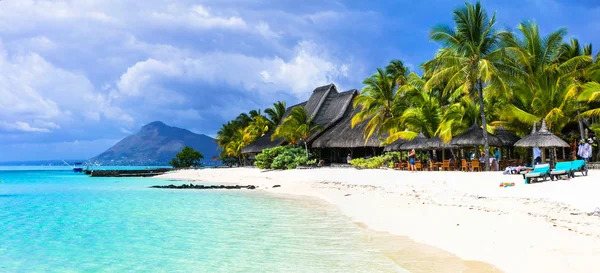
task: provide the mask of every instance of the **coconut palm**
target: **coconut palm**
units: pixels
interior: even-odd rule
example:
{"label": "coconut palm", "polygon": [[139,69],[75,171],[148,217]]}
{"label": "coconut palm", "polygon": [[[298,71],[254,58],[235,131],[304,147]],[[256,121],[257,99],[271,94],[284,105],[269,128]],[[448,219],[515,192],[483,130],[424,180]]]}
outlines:
{"label": "coconut palm", "polygon": [[600,83],[596,82],[589,82],[583,86],[583,92],[578,96],[578,101],[585,103],[589,105],[594,105],[595,102],[596,107],[594,107],[580,114],[581,117],[600,117],[600,107],[597,107],[600,102]]}
{"label": "coconut palm", "polygon": [[286,103],[282,101],[278,101],[278,102],[273,104],[273,107],[265,109],[265,113],[269,118],[274,128],[281,122],[285,114],[286,110]]}
{"label": "coconut palm", "polygon": [[360,109],[353,117],[351,121],[351,126],[353,127],[362,122],[367,122],[364,132],[365,142],[376,132],[382,133],[393,128],[394,118],[397,118],[402,111],[398,109],[403,103],[398,92],[396,92],[396,80],[383,69],[377,69],[377,73],[369,77],[363,81],[364,86],[359,95],[355,97],[353,103],[354,107]]}
{"label": "coconut palm", "polygon": [[401,60],[393,60],[386,66],[385,70],[386,74],[387,74],[394,80],[396,87],[402,86],[402,85],[406,84],[408,80],[407,76],[409,75],[409,70],[404,64]]}
{"label": "coconut palm", "polygon": [[[515,75],[519,72],[502,62],[504,51],[498,46],[499,35],[494,28],[496,22],[494,14],[490,19],[479,1],[478,2],[474,5],[467,3],[465,7],[455,10],[453,19],[456,25],[454,28],[446,25],[438,25],[431,30],[430,38],[442,44],[444,47],[438,51],[434,59],[424,64],[424,67],[430,76],[426,86],[426,90],[445,83],[444,93],[456,91],[471,95],[478,100],[483,128],[487,127],[487,122],[484,107],[484,86],[493,93],[503,93],[509,91],[509,84],[503,79],[508,75]],[[489,148],[487,131],[483,130],[484,147],[486,158],[489,153]],[[486,170],[490,167],[486,165]]]}
{"label": "coconut palm", "polygon": [[307,140],[315,133],[323,129],[322,126],[315,124],[313,117],[312,115],[311,117],[303,106],[297,106],[292,109],[290,113],[276,129],[272,137],[273,139],[277,138],[281,138],[291,144],[296,144],[299,142],[303,142],[305,147],[307,158],[308,154]]}
{"label": "coconut palm", "polygon": [[542,37],[536,24],[529,22],[523,22],[518,27],[521,39],[517,34],[508,32],[502,33],[502,42],[508,53],[505,61],[519,67],[524,73],[524,77],[515,79],[512,89],[512,93],[508,103],[502,111],[501,118],[512,124],[512,127],[526,128],[540,119],[545,119],[550,129],[554,131],[559,131],[577,115],[578,108],[575,98],[582,90],[581,82],[583,78],[585,69],[592,63],[591,55],[586,53],[587,49],[581,50],[578,41],[572,40],[570,44],[564,44],[563,39],[566,34],[566,29],[560,29]]}
{"label": "coconut palm", "polygon": [[460,100],[444,107],[442,116],[438,127],[436,133],[444,142],[449,142],[453,136],[463,132],[473,125],[473,123],[479,119],[479,110],[476,103],[472,99],[470,96],[462,96]]}
{"label": "coconut palm", "polygon": [[410,73],[406,78],[404,85],[400,86],[397,92],[397,96],[403,101],[402,107],[395,108],[394,117],[390,119],[389,123],[393,125],[390,129],[390,135],[386,141],[387,143],[391,143],[395,141],[399,138],[406,139],[411,139],[417,136],[418,132],[422,132],[427,137],[433,137],[439,125],[442,112],[441,105],[437,96],[432,91],[423,89],[426,81],[415,73]]}

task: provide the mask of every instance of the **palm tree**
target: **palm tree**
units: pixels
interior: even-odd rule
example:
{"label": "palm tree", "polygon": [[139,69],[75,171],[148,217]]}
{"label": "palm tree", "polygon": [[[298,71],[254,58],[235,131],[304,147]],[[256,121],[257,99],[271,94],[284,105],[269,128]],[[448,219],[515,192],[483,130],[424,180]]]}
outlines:
{"label": "palm tree", "polygon": [[[491,92],[500,93],[509,91],[508,84],[504,80],[504,75],[513,75],[517,74],[516,70],[501,62],[504,52],[498,45],[499,34],[495,30],[495,13],[490,19],[479,1],[474,5],[467,3],[465,7],[455,10],[453,19],[456,25],[453,29],[446,25],[438,25],[431,30],[430,39],[439,42],[445,47],[438,51],[434,59],[424,64],[424,68],[431,74],[426,86],[426,90],[441,84],[446,84],[445,93],[457,90],[478,99],[479,109],[483,127],[486,128],[487,122],[484,107],[484,86]],[[484,147],[486,160],[489,153],[489,148],[487,130],[483,130]],[[489,170],[487,163],[485,168]]]}
{"label": "palm tree", "polygon": [[[579,96],[577,101],[583,102],[590,105],[594,103],[600,103],[600,83],[596,82],[590,82],[585,84],[583,88],[583,92]],[[592,108],[580,114],[581,117],[600,117],[600,107],[592,107]],[[583,133],[582,136],[583,139]]]}
{"label": "palm tree", "polygon": [[401,112],[394,113],[397,117],[389,121],[394,125],[390,130],[390,136],[386,142],[391,143],[399,138],[410,139],[417,136],[418,132],[422,132],[427,137],[434,137],[440,123],[440,119],[442,114],[441,104],[435,93],[430,90],[422,89],[427,82],[415,73],[410,73],[406,78],[404,85],[400,86],[397,93],[404,103],[403,108]]}
{"label": "palm tree", "polygon": [[398,92],[396,92],[396,80],[383,69],[377,69],[377,73],[364,80],[365,87],[361,90],[360,94],[353,99],[353,107],[361,109],[352,117],[351,126],[353,127],[362,122],[367,122],[364,132],[364,137],[366,141],[376,132],[381,133],[388,131],[393,128],[394,118],[397,118],[402,111],[398,109],[403,103]]}
{"label": "palm tree", "polygon": [[267,115],[273,126],[274,129],[282,120],[285,114],[286,110],[286,103],[281,101],[276,102],[278,103],[274,103],[272,108],[268,108],[264,111]]}
{"label": "palm tree", "polygon": [[292,109],[290,113],[277,128],[272,137],[273,139],[278,138],[282,138],[291,144],[297,144],[299,141],[304,142],[307,158],[309,156],[308,152],[307,141],[310,136],[324,128],[321,126],[314,123],[313,116],[309,116],[309,115],[304,107],[300,106],[297,106]]}
{"label": "palm tree", "polygon": [[261,116],[255,116],[253,120],[248,126],[244,128],[244,138],[243,136],[244,143],[249,144],[253,142],[258,138],[263,136],[273,128],[271,121],[264,116],[260,115]]}
{"label": "palm tree", "polygon": [[386,74],[390,76],[393,79],[396,86],[397,87],[401,86],[406,84],[408,80],[407,77],[410,73],[409,70],[404,64],[401,60],[393,60],[386,66],[385,70]]}
{"label": "palm tree", "polygon": [[502,33],[502,42],[508,53],[504,61],[519,67],[524,73],[524,77],[515,79],[512,88],[513,92],[502,112],[501,117],[515,127],[525,128],[542,118],[547,120],[549,128],[555,131],[559,131],[576,116],[579,109],[575,99],[581,92],[584,72],[592,62],[591,55],[586,52],[592,48],[587,46],[582,51],[577,40],[571,40],[571,44],[564,44],[563,40],[567,29],[560,29],[542,37],[536,24],[529,22],[524,22],[518,26],[522,39],[513,33],[507,32]]}

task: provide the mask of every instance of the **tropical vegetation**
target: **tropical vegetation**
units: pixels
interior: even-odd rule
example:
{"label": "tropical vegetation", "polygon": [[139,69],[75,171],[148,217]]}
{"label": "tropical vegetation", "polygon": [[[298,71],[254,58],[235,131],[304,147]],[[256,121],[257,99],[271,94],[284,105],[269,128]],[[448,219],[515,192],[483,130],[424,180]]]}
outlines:
{"label": "tropical vegetation", "polygon": [[313,165],[316,163],[316,159],[310,160],[303,149],[299,147],[289,146],[279,146],[272,148],[264,149],[261,153],[256,156],[255,165],[256,166],[261,169],[294,169],[299,166],[304,165]]}
{"label": "tropical vegetation", "polygon": [[[366,141],[374,137],[386,136],[386,145],[400,138],[410,140],[421,132],[428,138],[437,136],[446,142],[476,123],[485,128],[483,136],[485,155],[490,155],[487,135],[500,125],[522,136],[529,133],[534,122],[546,119],[549,130],[568,139],[582,139],[600,128],[600,53],[594,54],[592,45],[582,43],[577,39],[569,39],[566,27],[543,34],[535,21],[524,21],[517,25],[515,31],[499,29],[495,13],[489,15],[480,2],[468,3],[454,10],[451,25],[441,24],[432,27],[428,38],[440,45],[440,49],[419,67],[419,71],[411,71],[401,60],[393,60],[363,81],[363,88],[353,101],[355,112],[350,126],[365,124],[363,134]],[[285,103],[278,102],[263,115],[257,110],[239,116],[222,127],[218,134],[219,145],[223,150],[222,157],[232,157],[242,160],[241,149],[257,138],[272,131],[272,138],[280,138],[293,145],[304,145],[306,156],[309,151],[307,141],[311,135],[323,129],[316,125],[303,107],[294,107],[285,118]],[[367,162],[355,159],[353,164],[361,166],[389,165],[389,161],[373,158]],[[590,131],[586,132],[583,127],[589,127]]]}
{"label": "tropical vegetation", "polygon": [[168,164],[175,168],[188,168],[201,166],[202,162],[201,161],[204,157],[200,152],[186,145]]}

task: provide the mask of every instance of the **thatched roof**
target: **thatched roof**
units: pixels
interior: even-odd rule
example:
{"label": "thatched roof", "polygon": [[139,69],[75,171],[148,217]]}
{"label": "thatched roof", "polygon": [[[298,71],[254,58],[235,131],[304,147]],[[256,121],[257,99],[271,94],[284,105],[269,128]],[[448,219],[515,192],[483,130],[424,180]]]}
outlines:
{"label": "thatched roof", "polygon": [[346,148],[369,147],[377,147],[381,146],[381,138],[386,138],[388,135],[380,135],[374,134],[365,144],[364,132],[367,122],[362,122],[353,128],[351,126],[351,119],[359,110],[359,108],[353,109],[350,105],[350,109],[347,112],[342,120],[314,140],[311,147],[316,148]]}
{"label": "thatched roof", "polygon": [[428,139],[420,132],[416,137],[409,141],[401,145],[400,146],[400,150],[409,150],[413,149],[418,150],[428,149],[427,144]]}
{"label": "thatched roof", "polygon": [[455,146],[450,144],[451,143],[444,143],[439,136],[436,136],[427,140],[426,145],[428,149],[448,149],[455,148]]}
{"label": "thatched roof", "polygon": [[335,86],[336,85],[330,84],[327,85],[315,88],[308,101],[306,102],[305,107],[306,110],[309,115],[316,115],[320,107],[327,97],[329,93],[333,90],[333,92],[337,93],[337,90]]}
{"label": "thatched roof", "polygon": [[384,150],[385,152],[396,151],[400,150],[400,146],[408,141],[403,139],[398,139],[392,143],[386,146],[385,146]]}
{"label": "thatched roof", "polygon": [[[453,137],[449,144],[463,147],[472,147],[477,146],[484,145],[483,133],[483,129],[476,123],[464,132],[458,135]],[[488,145],[493,146],[499,147],[503,145],[502,141],[496,136],[490,133],[487,134],[488,140]]]}
{"label": "thatched roof", "polygon": [[548,148],[553,147],[569,147],[569,144],[557,136],[548,131],[545,120],[543,120],[540,130],[527,136],[520,140],[515,143],[514,146],[519,147],[544,147]]}
{"label": "thatched roof", "polygon": [[[309,143],[325,133],[344,118],[346,113],[349,109],[353,98],[358,93],[357,89],[339,93],[334,84],[329,84],[324,86],[318,87],[314,90],[308,101],[302,103],[288,108],[283,119],[288,116],[292,108],[300,105],[304,107],[308,114],[312,116],[316,124],[322,126],[323,130],[312,135],[307,141]],[[281,140],[270,141],[270,136],[265,135],[242,149],[242,153],[259,153],[264,149],[278,146],[285,143]]]}
{"label": "thatched roof", "polygon": [[[271,140],[271,137],[274,132],[275,131],[271,131],[249,144],[242,149],[242,154],[251,153],[260,153],[264,149],[276,147],[284,144],[286,142],[280,139]],[[307,102],[303,102],[289,107],[287,108],[282,120],[286,118],[290,113],[292,108],[299,106],[305,106]]]}
{"label": "thatched roof", "polygon": [[320,105],[314,117],[315,124],[322,126],[323,130],[312,135],[308,140],[310,144],[319,137],[330,130],[344,118],[352,113],[352,106],[351,106],[354,96],[358,94],[358,90],[351,90],[339,93],[333,88],[326,96]]}
{"label": "thatched roof", "polygon": [[508,130],[501,126],[500,126],[495,130],[495,134],[502,142],[504,147],[505,146],[511,146],[520,139],[517,135],[512,132],[508,131]]}
{"label": "thatched roof", "polygon": [[242,149],[242,153],[244,154],[249,153],[260,153],[263,149],[272,148],[279,146],[284,144],[284,141],[280,139],[271,140],[271,137],[274,131],[269,132],[263,136],[257,139],[253,142],[249,144]]}

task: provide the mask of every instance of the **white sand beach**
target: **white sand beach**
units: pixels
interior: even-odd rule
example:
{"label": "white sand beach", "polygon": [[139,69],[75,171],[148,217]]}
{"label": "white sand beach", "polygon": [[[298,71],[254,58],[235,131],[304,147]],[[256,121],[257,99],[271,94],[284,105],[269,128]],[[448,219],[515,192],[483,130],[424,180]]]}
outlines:
{"label": "white sand beach", "polygon": [[[373,230],[407,237],[419,243],[444,250],[466,261],[478,261],[492,265],[499,272],[600,272],[600,216],[591,214],[600,206],[600,171],[590,171],[588,177],[577,177],[570,180],[550,181],[526,185],[520,175],[504,175],[499,172],[465,173],[461,172],[413,172],[388,170],[322,169],[280,171],[263,171],[253,168],[185,170],[168,173],[158,178],[187,180],[199,184],[251,184],[273,193],[316,197],[336,205],[347,216]],[[434,272],[483,272],[475,266],[468,269],[445,268]],[[501,182],[515,182],[515,187],[499,188]],[[411,268],[409,264],[406,268],[414,272],[419,272],[419,267]],[[484,272],[496,272],[489,268]],[[273,188],[274,184],[282,187]]]}

